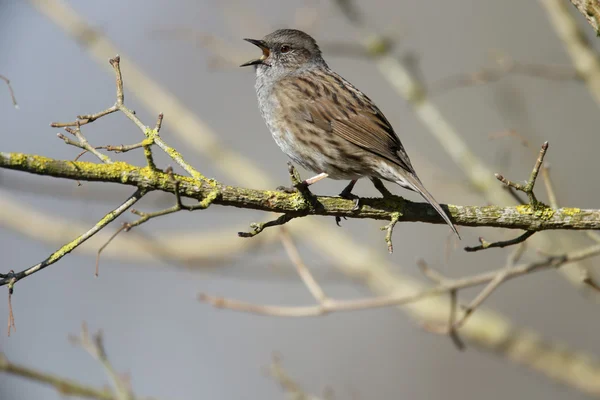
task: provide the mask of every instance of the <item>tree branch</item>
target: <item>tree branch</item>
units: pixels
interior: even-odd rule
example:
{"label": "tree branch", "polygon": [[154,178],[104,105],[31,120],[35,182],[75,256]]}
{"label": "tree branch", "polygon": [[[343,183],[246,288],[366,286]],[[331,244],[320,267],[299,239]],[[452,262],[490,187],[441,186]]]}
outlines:
{"label": "tree branch", "polygon": [[571,2],[587,20],[594,29],[597,35],[600,35],[600,0],[570,0]]}
{"label": "tree branch", "polygon": [[55,263],[105,227],[111,222],[123,213],[144,196],[146,192],[144,189],[139,189],[118,207],[107,214],[90,229],[73,240],[59,248],[43,261],[35,265],[17,273],[11,272],[4,274],[0,273],[0,286],[8,285],[11,290],[16,282]]}
{"label": "tree branch", "polygon": [[[518,265],[505,269],[488,272],[464,278],[445,280],[437,286],[414,293],[404,294],[394,294],[371,298],[344,300],[329,299],[325,302],[310,306],[285,306],[254,304],[237,300],[203,294],[199,294],[199,300],[215,307],[255,314],[282,317],[307,317],[320,316],[335,312],[354,311],[404,305],[416,302],[426,298],[476,286],[493,283],[495,289],[499,283],[524,275],[552,268],[558,268],[566,264],[589,258],[600,254],[600,243],[586,248],[558,256],[550,256],[542,260]],[[487,295],[477,299],[477,303],[484,300]],[[472,310],[478,307],[476,303],[470,306]],[[501,280],[497,277],[501,276]]]}
{"label": "tree branch", "polygon": [[[439,224],[445,223],[427,203],[417,203],[398,198],[360,198],[360,208],[355,211],[355,201],[336,197],[318,196],[317,200],[322,207],[314,208],[310,207],[299,193],[289,193],[267,190],[258,190],[225,185],[217,182],[205,183],[180,175],[175,176],[179,184],[175,185],[168,173],[146,167],[138,167],[122,162],[116,162],[112,164],[99,164],[81,161],[58,160],[36,155],[17,153],[0,153],[0,168],[16,170],[35,174],[75,180],[115,183],[132,186],[149,191],[155,190],[173,193],[177,190],[180,196],[202,201],[212,194],[216,187],[217,193],[213,204],[287,214],[333,216],[364,219],[389,220],[401,209],[402,215],[398,215],[398,222],[421,222]],[[522,205],[514,207],[486,206],[470,206],[448,205],[448,210],[455,224],[463,226],[508,228],[538,231],[556,229],[581,230],[600,229],[600,210],[569,208],[552,209],[546,206],[534,208],[530,205]]]}
{"label": "tree branch", "polygon": [[29,367],[10,362],[4,355],[0,353],[0,371],[12,375],[18,376],[54,387],[62,396],[75,396],[83,398],[102,400],[118,400],[118,397],[107,388],[97,388],[84,385],[74,380],[43,372],[37,370]]}

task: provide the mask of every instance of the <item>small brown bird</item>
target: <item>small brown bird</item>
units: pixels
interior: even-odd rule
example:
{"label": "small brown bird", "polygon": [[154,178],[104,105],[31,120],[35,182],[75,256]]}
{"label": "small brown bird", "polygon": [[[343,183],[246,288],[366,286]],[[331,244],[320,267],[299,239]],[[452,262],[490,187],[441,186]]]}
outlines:
{"label": "small brown bird", "polygon": [[328,67],[315,40],[303,31],[282,28],[266,36],[261,40],[243,39],[261,48],[263,55],[240,66],[256,66],[256,90],[261,113],[276,143],[292,160],[318,175],[303,182],[308,186],[324,178],[351,180],[341,195],[350,198],[356,180],[363,177],[378,178],[396,183],[404,188],[418,192],[439,214],[458,236],[457,231],[448,216],[420,181],[401,142],[387,119],[372,101],[363,93]]}

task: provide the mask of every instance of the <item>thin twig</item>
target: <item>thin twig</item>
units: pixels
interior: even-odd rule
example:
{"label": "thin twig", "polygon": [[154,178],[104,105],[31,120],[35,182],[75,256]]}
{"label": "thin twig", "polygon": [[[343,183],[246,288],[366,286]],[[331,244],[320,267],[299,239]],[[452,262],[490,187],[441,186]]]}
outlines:
{"label": "thin twig", "polygon": [[[95,147],[91,146],[87,140],[81,132],[79,124],[75,129],[68,127],[64,127],[65,131],[72,134],[79,140],[79,145],[75,145],[91,153],[97,157],[100,161],[106,164],[112,164],[113,162],[109,157],[105,155],[98,151]],[[65,143],[73,145],[75,143],[72,141],[68,141],[63,135],[58,137],[62,139],[66,142]]]}
{"label": "thin twig", "polygon": [[517,131],[515,130],[509,130],[507,131],[503,131],[490,134],[489,137],[490,140],[494,140],[505,137],[510,137],[517,138],[524,147],[530,148],[531,146],[528,139]]}
{"label": "thin twig", "polygon": [[[503,183],[510,190],[514,190],[523,192],[528,196],[530,209],[543,213],[545,211],[547,215],[551,215],[555,212],[552,210],[546,210],[547,206],[538,201],[534,193],[534,187],[541,168],[544,175],[542,166],[548,147],[547,140],[541,147],[540,151],[533,168],[528,181],[524,184],[517,183],[509,180],[499,174],[495,174],[496,178]],[[466,247],[463,249],[468,252],[473,252],[483,250],[490,248],[502,248],[521,243],[533,235],[537,231],[533,230],[528,230],[516,238],[504,241],[492,242],[492,243],[485,241],[482,236],[479,238],[480,246]],[[515,192],[511,192],[517,200],[520,199]]]}
{"label": "thin twig", "polygon": [[453,328],[456,329],[460,328],[474,311],[496,290],[507,278],[509,270],[505,268],[499,271],[488,283],[480,293],[464,308],[463,312],[464,312],[463,316],[454,323]]}
{"label": "thin twig", "polygon": [[550,207],[557,209],[559,207],[558,202],[556,195],[550,176],[549,169],[550,168],[548,165],[544,165],[541,170],[542,177],[544,182],[547,194]]}
{"label": "thin twig", "polygon": [[100,330],[95,334],[90,334],[86,324],[83,322],[80,335],[76,336],[71,335],[69,338],[72,343],[80,346],[84,349],[94,358],[100,362],[104,369],[106,374],[112,383],[115,391],[116,398],[119,400],[134,400],[135,398],[130,386],[114,369],[107,356],[103,341],[102,333]]}
{"label": "thin twig", "polygon": [[12,283],[13,285],[18,281],[55,263],[101,230],[123,213],[144,196],[147,191],[139,189],[117,208],[107,214],[90,229],[73,240],[59,248],[43,261],[35,265],[17,273],[10,273],[0,280],[0,286]]}
{"label": "thin twig", "polygon": [[[10,336],[12,329],[16,332],[16,328],[14,314],[12,306],[12,297],[14,289],[14,285],[16,281],[17,280],[13,277],[9,283],[8,286],[8,307],[9,313],[8,317],[7,336]],[[9,273],[13,273],[12,269]]]}
{"label": "thin twig", "polygon": [[542,146],[540,150],[539,155],[532,171],[529,179],[525,185],[514,182],[507,179],[503,176],[499,174],[495,174],[496,178],[507,186],[514,188],[516,190],[524,192],[528,196],[531,207],[536,207],[539,203],[536,198],[533,191],[537,177],[544,159],[546,153],[548,148],[548,142],[545,142]]}
{"label": "thin twig", "polygon": [[302,260],[297,248],[290,235],[284,227],[280,227],[280,232],[281,230],[280,238],[288,256],[296,268],[298,274],[306,286],[317,302],[321,304],[325,303],[328,299],[325,293]]}
{"label": "thin twig", "polygon": [[83,115],[78,115],[76,120],[72,122],[64,122],[66,123],[58,122],[54,122],[50,124],[51,127],[60,128],[82,126],[87,124],[93,122],[98,119],[105,116],[118,111],[118,108],[115,104],[107,109],[102,111],[95,114]]}
{"label": "thin twig", "polygon": [[306,393],[294,379],[284,369],[281,361],[281,357],[279,354],[275,353],[272,358],[272,362],[268,369],[268,372],[271,377],[276,380],[288,397],[287,398],[298,400],[319,400],[319,398]]}
{"label": "thin twig", "polygon": [[[96,260],[96,276],[98,276],[98,269],[101,252],[122,232],[128,232],[135,227],[137,227],[145,223],[151,219],[167,215],[178,212],[182,210],[192,211],[196,210],[205,209],[214,200],[210,198],[206,198],[194,205],[187,205],[183,204],[179,190],[179,180],[173,175],[173,171],[171,167],[168,167],[165,172],[168,175],[173,187],[173,192],[175,196],[175,205],[165,209],[150,213],[144,212],[134,209],[130,211],[141,218],[133,222],[128,222],[123,224],[100,248],[97,253]],[[215,194],[216,197],[216,192],[210,192]]]}
{"label": "thin twig", "polygon": [[98,277],[99,275],[99,267],[100,257],[102,252],[112,241],[115,238],[123,231],[124,231],[128,230],[130,226],[129,223],[123,223],[121,227],[114,233],[110,236],[108,240],[98,249],[96,257],[95,268],[95,276]]}
{"label": "thin twig", "polygon": [[459,334],[456,324],[456,317],[458,309],[458,289],[449,290],[450,304],[449,318],[446,324],[428,323],[423,324],[423,327],[426,331],[440,335],[448,335],[457,349],[461,351],[465,350],[466,346]]}
{"label": "thin twig", "polygon": [[457,290],[450,290],[450,309],[448,325],[449,327],[449,335],[457,349],[461,350],[461,351],[466,349],[466,345],[461,339],[457,329],[457,320],[456,318],[458,306],[458,295]]}
{"label": "thin twig", "polygon": [[435,82],[428,86],[429,93],[436,95],[444,94],[453,90],[496,82],[510,75],[521,75],[549,80],[562,81],[582,81],[581,76],[572,68],[565,66],[561,66],[537,64],[527,64],[518,62],[508,57],[497,57],[497,66],[484,68],[472,73],[458,74],[444,78]]}
{"label": "thin twig", "polygon": [[0,352],[0,372],[24,378],[29,380],[47,385],[54,388],[61,397],[70,396],[90,399],[103,400],[120,400],[107,388],[99,388],[88,386],[74,380],[48,373],[42,372],[36,369],[14,363],[10,361]]}
{"label": "thin twig", "polygon": [[[487,284],[497,279],[500,269],[478,275],[456,279],[416,293],[406,294],[394,294],[380,297],[351,300],[341,300],[329,299],[328,303],[311,306],[281,306],[254,304],[227,298],[211,296],[206,294],[200,294],[198,298],[202,302],[207,303],[215,307],[256,314],[283,317],[303,317],[320,316],[335,312],[354,311],[402,305],[416,302],[425,298],[456,290]],[[509,269],[503,279],[504,281],[532,273],[550,269],[555,269],[567,264],[589,258],[600,254],[600,243],[586,248],[561,255],[548,257],[542,260],[518,265]]]}
{"label": "thin twig", "polygon": [[417,265],[421,271],[426,277],[435,283],[440,284],[448,279],[437,271],[429,266],[424,259],[417,260]]}
{"label": "thin twig", "polygon": [[18,109],[19,107],[18,103],[17,102],[15,94],[10,81],[9,79],[2,75],[0,75],[0,79],[4,81],[8,87],[12,102],[14,107]]}
{"label": "thin twig", "polygon": [[509,240],[493,242],[488,242],[482,237],[478,238],[481,244],[477,246],[471,247],[465,247],[464,250],[468,252],[474,252],[491,248],[502,248],[513,245],[521,243],[537,232],[535,231],[527,231],[519,236],[515,238]]}
{"label": "thin twig", "polygon": [[99,146],[96,148],[101,149],[105,149],[105,150],[117,153],[124,153],[133,150],[138,149],[143,147],[145,142],[143,141],[141,142],[129,145],[119,145],[117,146],[113,145]]}
{"label": "thin twig", "polygon": [[388,251],[391,255],[393,252],[393,246],[392,237],[394,228],[402,214],[399,212],[395,212],[397,213],[393,213],[391,218],[390,223],[380,228],[382,230],[386,230],[385,241],[388,247]]}
{"label": "thin twig", "polygon": [[261,233],[265,229],[270,227],[283,225],[295,218],[299,217],[300,215],[284,214],[273,220],[262,223],[255,223],[249,224],[252,230],[248,232],[238,232],[238,236],[244,238],[250,238],[255,236]]}

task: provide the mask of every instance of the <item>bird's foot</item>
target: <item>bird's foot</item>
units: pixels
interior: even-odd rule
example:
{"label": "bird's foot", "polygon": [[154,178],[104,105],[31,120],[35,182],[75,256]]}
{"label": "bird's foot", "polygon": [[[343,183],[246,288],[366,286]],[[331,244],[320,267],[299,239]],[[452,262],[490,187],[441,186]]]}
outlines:
{"label": "bird's foot", "polygon": [[318,179],[315,179],[316,177],[305,180],[301,180],[299,174],[291,162],[288,162],[288,169],[290,176],[293,185],[290,187],[280,186],[276,188],[276,190],[291,194],[296,193],[300,193],[307,202],[311,205],[314,210],[321,206],[317,199],[317,196],[312,193],[309,188],[310,185],[322,179],[328,175],[322,174],[318,176]]}
{"label": "bird's foot", "polygon": [[371,177],[370,179],[377,190],[381,193],[384,198],[395,197],[384,185],[382,181],[378,178],[374,177]]}
{"label": "bird's foot", "polygon": [[290,194],[296,193],[298,190],[295,186],[289,187],[283,186],[279,186],[275,189],[278,191],[279,191]]}
{"label": "bird's foot", "polygon": [[339,197],[348,200],[352,200],[354,201],[354,205],[352,209],[352,211],[357,211],[360,207],[360,197],[351,193],[344,193],[344,191],[342,191],[339,195]]}
{"label": "bird's foot", "polygon": [[352,193],[352,191],[355,185],[357,180],[351,180],[349,184],[345,187],[339,195],[339,197],[349,200],[354,200],[355,203],[353,208],[352,211],[355,211],[359,209],[359,202],[360,198]]}
{"label": "bird's foot", "polygon": [[[339,195],[341,198],[349,200],[354,200],[354,205],[352,211],[357,211],[360,207],[359,203],[361,198],[351,193],[357,180],[351,180],[349,184],[345,187]],[[337,225],[340,226],[341,218],[347,219],[343,217],[336,216],[335,219]]]}

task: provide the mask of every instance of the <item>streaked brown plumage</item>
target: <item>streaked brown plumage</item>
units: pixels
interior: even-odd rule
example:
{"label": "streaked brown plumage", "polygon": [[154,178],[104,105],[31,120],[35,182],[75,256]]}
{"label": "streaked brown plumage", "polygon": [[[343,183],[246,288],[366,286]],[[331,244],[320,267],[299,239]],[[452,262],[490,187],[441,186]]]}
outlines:
{"label": "streaked brown plumage", "polygon": [[458,236],[457,231],[448,216],[420,181],[400,140],[383,114],[367,96],[329,68],[323,58],[315,40],[305,33],[297,30],[283,29],[269,34],[263,40],[245,39],[263,49],[263,57],[242,65],[256,65],[256,90],[262,115],[277,144],[293,160],[305,168],[319,174],[314,180],[306,180],[311,183],[325,177],[355,181],[362,177],[374,177],[397,183],[403,187],[420,193],[434,208]]}

